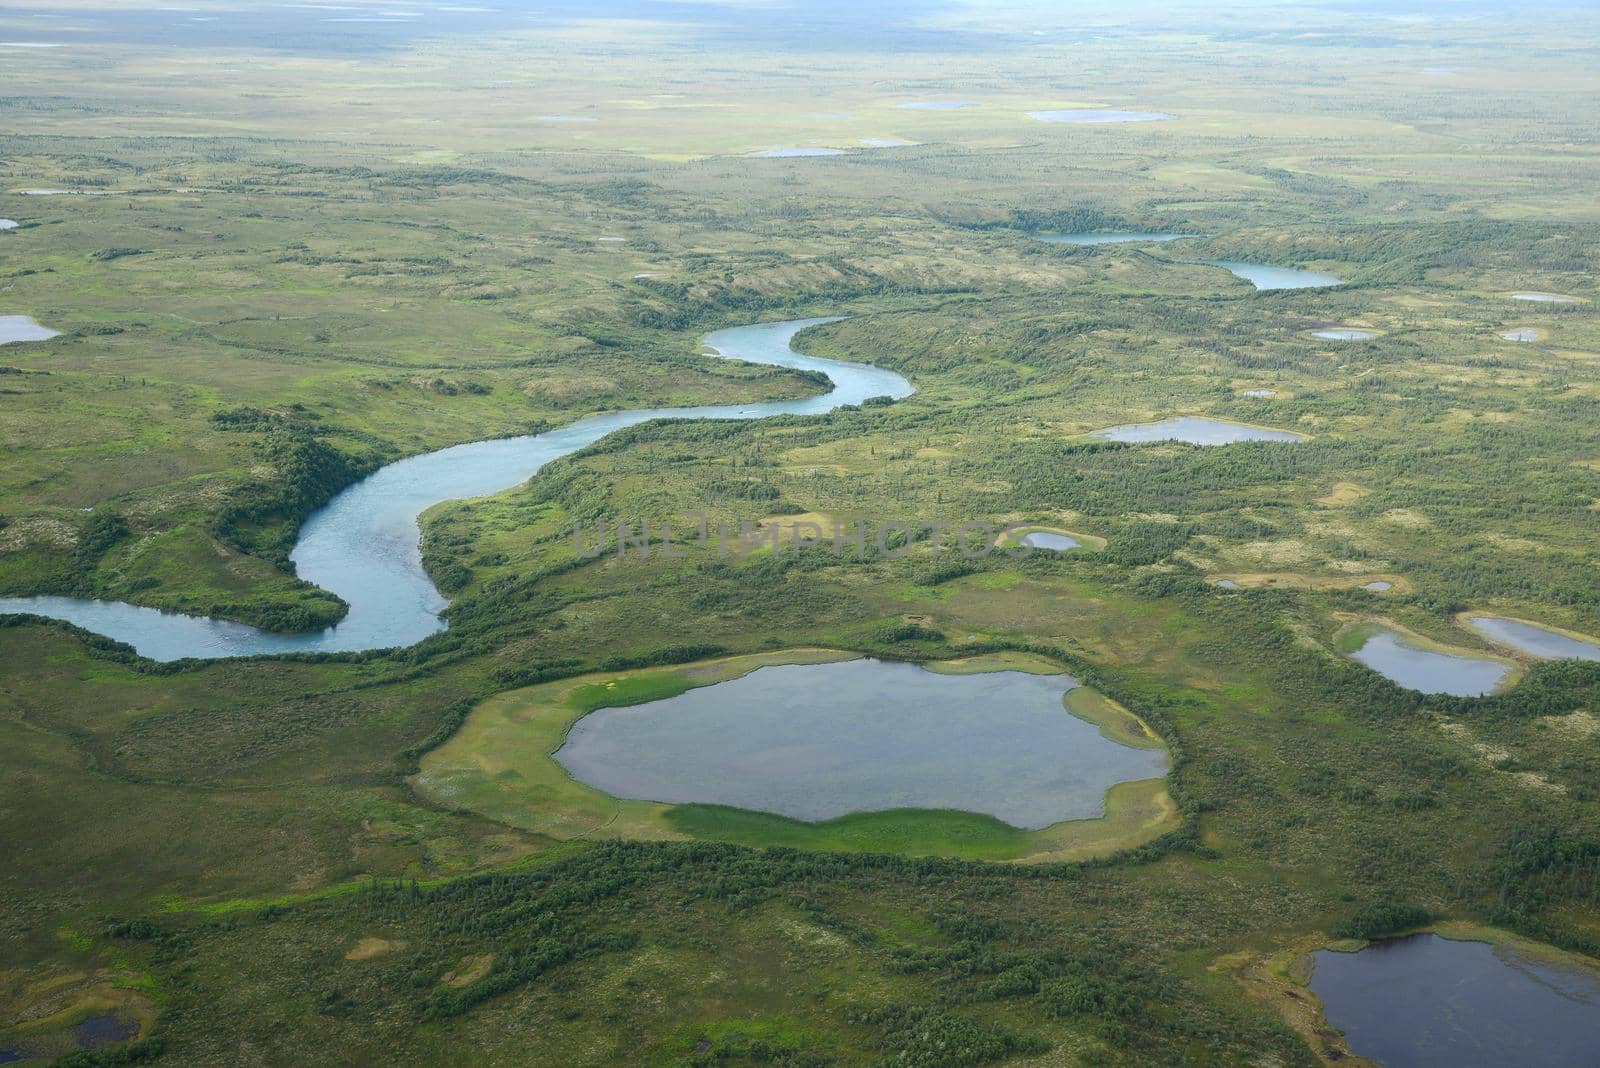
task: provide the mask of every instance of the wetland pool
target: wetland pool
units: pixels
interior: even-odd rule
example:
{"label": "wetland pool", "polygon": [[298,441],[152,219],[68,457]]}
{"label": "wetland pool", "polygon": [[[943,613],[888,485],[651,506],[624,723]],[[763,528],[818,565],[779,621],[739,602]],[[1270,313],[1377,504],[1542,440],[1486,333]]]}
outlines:
{"label": "wetland pool", "polygon": [[1447,653],[1424,648],[1395,631],[1381,626],[1373,626],[1358,648],[1350,654],[1354,659],[1401,686],[1426,694],[1442,694],[1464,697],[1484,696],[1493,692],[1512,674],[1512,666],[1502,661],[1461,653]]}
{"label": "wetland pool", "polygon": [[1478,615],[1465,617],[1467,625],[1490,639],[1537,658],[1546,659],[1574,659],[1600,662],[1600,642],[1567,635],[1539,625],[1503,617]]}
{"label": "wetland pool", "polygon": [[950,675],[907,663],[859,659],[832,663],[771,666],[661,700],[589,713],[574,724],[554,757],[574,778],[611,796],[675,804],[712,804],[819,822],[853,813],[905,809],[944,809],[986,814],[1017,828],[1038,829],[1066,820],[1100,817],[1107,790],[1118,783],[1163,777],[1168,769],[1165,750],[1123,746],[1065,709],[1064,698],[1078,684],[1068,674],[1041,675],[1012,670]]}
{"label": "wetland pool", "polygon": [[1351,1051],[1388,1068],[1420,1068],[1445,1064],[1457,1068],[1496,1068],[1507,1065],[1600,1065],[1600,973],[1529,958],[1512,949],[1421,934],[1373,943],[1355,953],[1324,950],[1314,953],[1310,989],[1321,1001],[1327,1022],[1342,1032]]}
{"label": "wetland pool", "polygon": [[1320,339],[1331,340],[1369,340],[1377,336],[1376,332],[1351,328],[1342,328],[1313,331],[1312,336]]}
{"label": "wetland pool", "polygon": [[1072,537],[1060,533],[1048,531],[1032,531],[1023,536],[1020,540],[1020,544],[1033,548],[1061,552],[1073,550],[1081,547],[1081,543]]}
{"label": "wetland pool", "polygon": [[1159,422],[1116,426],[1093,432],[1090,436],[1099,440],[1130,443],[1177,441],[1202,446],[1220,446],[1244,441],[1303,442],[1305,436],[1289,431],[1255,427],[1235,422],[1199,417],[1178,417]]}

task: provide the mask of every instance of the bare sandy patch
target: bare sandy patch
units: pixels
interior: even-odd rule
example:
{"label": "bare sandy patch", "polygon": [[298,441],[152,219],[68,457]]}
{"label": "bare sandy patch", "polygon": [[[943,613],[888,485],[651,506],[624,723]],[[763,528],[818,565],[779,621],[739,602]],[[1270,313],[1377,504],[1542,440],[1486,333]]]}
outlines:
{"label": "bare sandy patch", "polygon": [[1410,508],[1398,508],[1385,511],[1381,517],[1385,522],[1410,529],[1423,529],[1433,526],[1432,519],[1419,510]]}
{"label": "bare sandy patch", "polygon": [[1576,741],[1584,741],[1600,735],[1600,718],[1586,710],[1580,710],[1567,715],[1541,717],[1539,722],[1553,732],[1565,738]]}
{"label": "bare sandy patch", "polygon": [[1339,481],[1335,483],[1330,492],[1324,496],[1316,499],[1315,503],[1333,507],[1340,507],[1347,506],[1369,495],[1371,491],[1365,487],[1352,482]]}
{"label": "bare sandy patch", "polygon": [[360,939],[345,952],[344,957],[347,961],[365,961],[379,958],[388,954],[401,947],[402,943],[374,936],[368,936]]}
{"label": "bare sandy patch", "polygon": [[463,957],[456,968],[445,974],[440,980],[444,985],[456,989],[468,986],[487,976],[495,960],[495,954],[480,954]]}
{"label": "bare sandy patch", "polygon": [[12,523],[0,536],[0,552],[14,552],[36,545],[60,551],[72,549],[77,543],[76,531],[70,524],[53,518],[36,516],[23,518]]}
{"label": "bare sandy patch", "polygon": [[1538,553],[1547,551],[1546,547],[1533,539],[1509,535],[1497,532],[1488,532],[1483,535],[1485,541],[1506,552],[1522,554]]}

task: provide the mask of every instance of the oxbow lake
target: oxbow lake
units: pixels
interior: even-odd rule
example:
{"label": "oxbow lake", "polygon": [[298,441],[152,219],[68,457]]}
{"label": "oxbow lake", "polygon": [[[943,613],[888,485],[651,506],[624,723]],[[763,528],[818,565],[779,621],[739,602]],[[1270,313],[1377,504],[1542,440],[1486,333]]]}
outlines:
{"label": "oxbow lake", "polygon": [[133,646],[141,655],[158,660],[265,655],[298,652],[345,652],[412,645],[446,627],[439,615],[448,603],[422,569],[417,519],[424,510],[441,501],[487,496],[519,485],[548,462],[594,443],[613,431],[656,419],[734,419],[817,414],[882,395],[901,399],[914,391],[910,383],[897,373],[867,365],[800,355],[789,341],[803,328],[837,320],[822,318],[760,324],[717,331],[705,339],[719,356],[760,364],[823,372],[834,382],[831,392],[807,398],[735,405],[630,410],[591,416],[542,434],[474,442],[400,460],[345,488],[304,522],[291,556],[300,578],[340,595],[349,605],[349,614],[337,625],[313,634],[280,635],[229,621],[164,612],[127,603],[54,596],[0,598],[0,613],[31,613],[64,620]]}

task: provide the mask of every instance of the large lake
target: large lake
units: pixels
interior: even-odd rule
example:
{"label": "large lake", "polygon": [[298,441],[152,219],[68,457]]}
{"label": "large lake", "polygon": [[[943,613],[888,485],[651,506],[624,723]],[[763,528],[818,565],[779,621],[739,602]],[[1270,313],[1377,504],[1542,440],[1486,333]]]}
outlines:
{"label": "large lake", "polygon": [[1496,690],[1512,672],[1511,666],[1499,660],[1445,653],[1423,648],[1407,640],[1396,632],[1381,627],[1375,629],[1352,655],[1358,661],[1401,686],[1427,694],[1444,694],[1456,696],[1484,696]]}
{"label": "large lake", "polygon": [[815,822],[857,812],[906,808],[959,810],[987,814],[1015,827],[1035,830],[1064,820],[1100,817],[1107,789],[1120,782],[1159,778],[1168,771],[1165,751],[1124,746],[1068,712],[1062,699],[1077,683],[1068,675],[1043,676],[1014,671],[952,675],[909,664],[864,659],[838,663],[764,667],[735,680],[702,687],[665,700],[593,712],[576,722],[555,757],[577,779],[613,796],[670,803],[713,803]]}
{"label": "large lake", "polygon": [[1547,659],[1576,659],[1600,662],[1600,643],[1568,636],[1538,625],[1502,617],[1488,616],[1471,616],[1466,619],[1469,626],[1492,639],[1535,657]]}
{"label": "large lake", "polygon": [[1454,941],[1427,934],[1376,943],[1356,953],[1315,952],[1310,988],[1322,1002],[1328,1024],[1342,1031],[1350,1050],[1387,1068],[1502,1068],[1513,1065],[1600,1066],[1600,974],[1532,960],[1480,942]]}
{"label": "large lake", "polygon": [[1096,431],[1091,436],[1105,441],[1136,443],[1178,441],[1203,446],[1219,446],[1244,441],[1300,442],[1305,440],[1304,436],[1293,432],[1252,426],[1228,421],[1199,417],[1179,417],[1155,423],[1122,425]]}
{"label": "large lake", "polygon": [[152,659],[208,658],[299,652],[343,652],[411,645],[446,627],[439,614],[448,604],[422,569],[417,520],[422,512],[440,501],[486,496],[517,486],[549,462],[583,448],[616,430],[655,419],[737,419],[819,414],[877,396],[905,397],[914,389],[901,375],[874,366],[805,356],[793,351],[789,342],[799,331],[834,319],[805,319],[734,328],[710,334],[705,342],[724,358],[825,373],[834,383],[830,393],[802,399],[732,405],[631,410],[588,417],[548,433],[470,443],[398,461],[347,487],[305,521],[291,556],[300,578],[336,593],[349,604],[349,614],[338,625],[313,634],[279,635],[232,622],[159,611],[118,602],[59,597],[0,597],[0,613],[32,613],[65,620],[128,644]]}

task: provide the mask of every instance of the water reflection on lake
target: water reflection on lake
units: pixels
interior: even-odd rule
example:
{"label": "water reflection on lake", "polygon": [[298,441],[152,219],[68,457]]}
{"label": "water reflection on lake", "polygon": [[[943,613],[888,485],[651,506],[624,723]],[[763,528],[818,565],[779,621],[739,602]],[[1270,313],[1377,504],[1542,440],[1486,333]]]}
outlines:
{"label": "water reflection on lake", "polygon": [[1069,536],[1057,532],[1041,531],[1032,531],[1021,538],[1021,544],[1034,548],[1060,552],[1079,548],[1081,543]]}
{"label": "water reflection on lake", "polygon": [[48,328],[25,315],[0,315],[0,344],[5,344],[44,340],[59,336],[59,332]]}
{"label": "water reflection on lake", "polygon": [[1233,260],[1206,260],[1198,262],[1227,269],[1236,276],[1251,282],[1256,289],[1264,291],[1329,287],[1341,285],[1343,280],[1335,276],[1306,270]]}
{"label": "water reflection on lake", "polygon": [[1356,953],[1317,951],[1309,987],[1321,999],[1328,1024],[1342,1031],[1350,1050],[1387,1068],[1501,1068],[1512,1065],[1600,1065],[1600,974],[1533,960],[1484,943],[1452,940],[1424,934],[1376,943]]}

